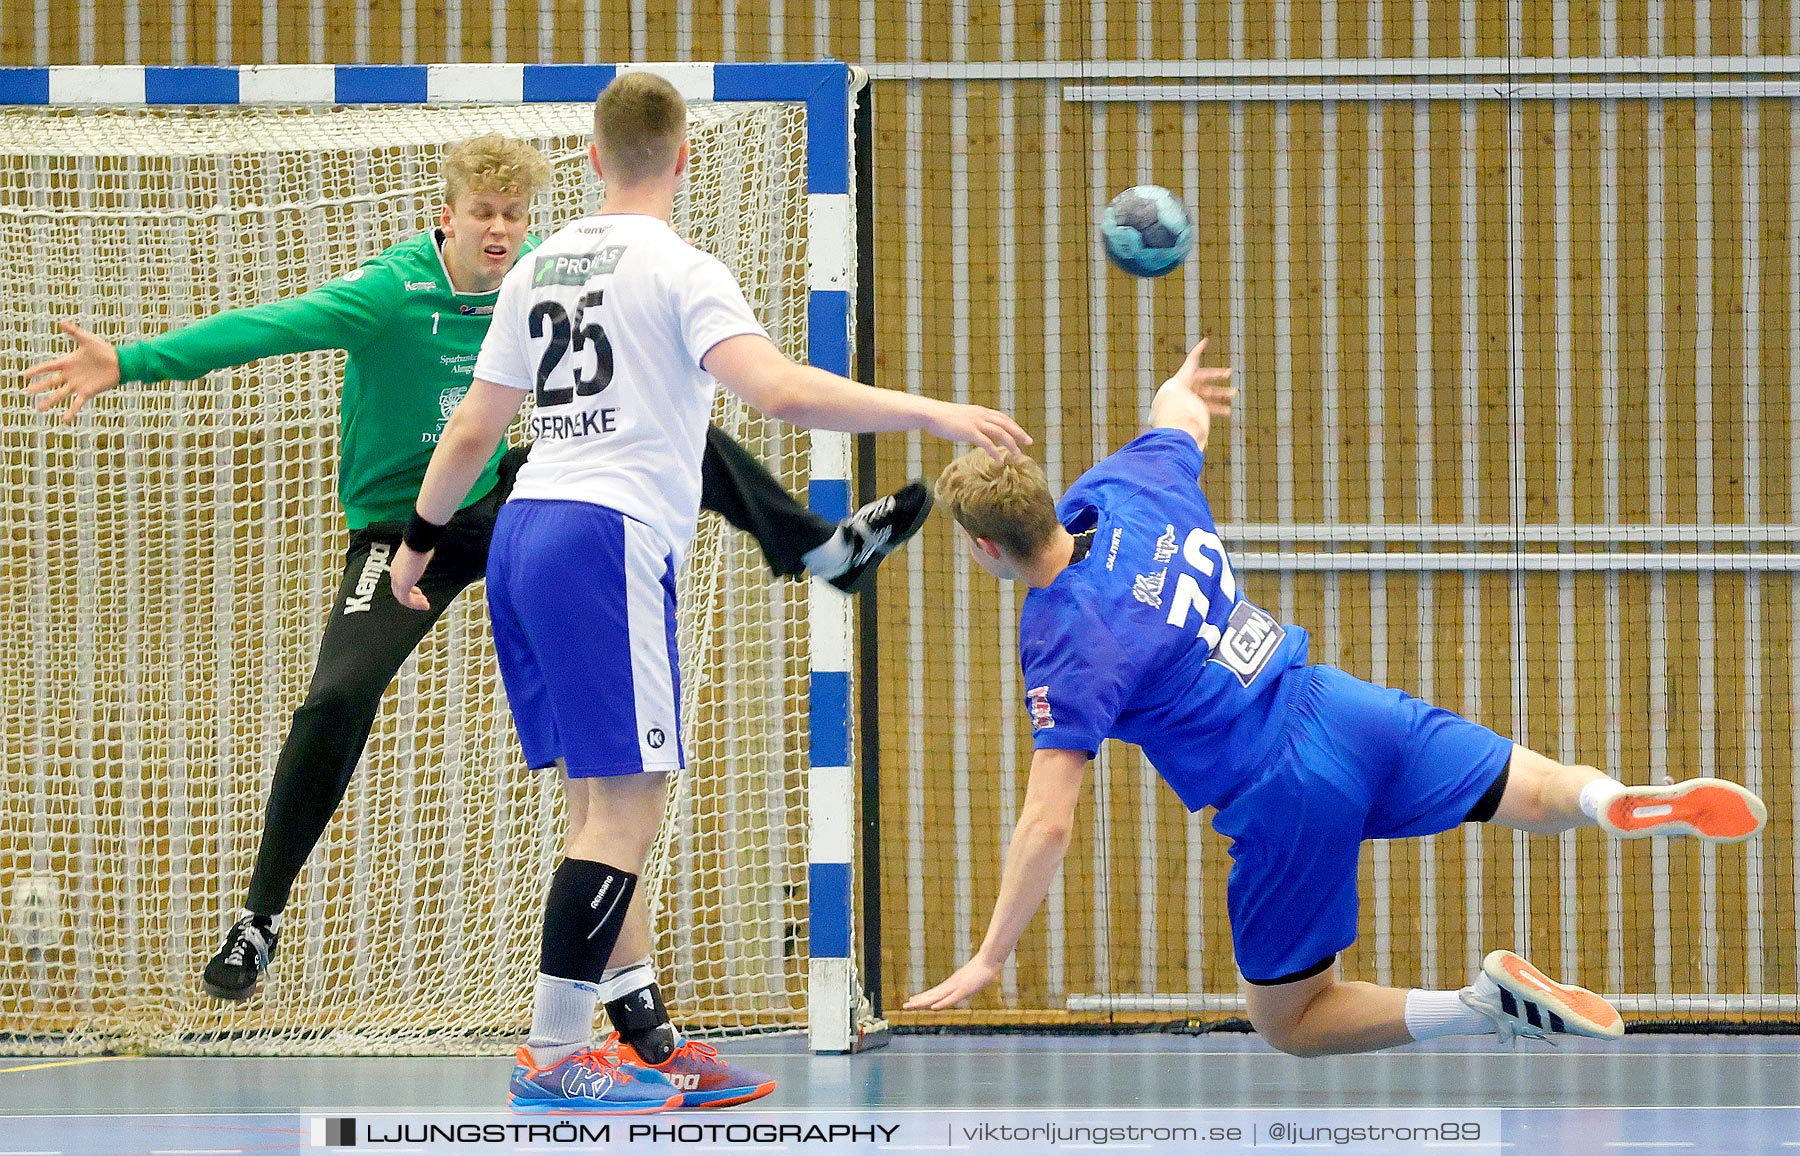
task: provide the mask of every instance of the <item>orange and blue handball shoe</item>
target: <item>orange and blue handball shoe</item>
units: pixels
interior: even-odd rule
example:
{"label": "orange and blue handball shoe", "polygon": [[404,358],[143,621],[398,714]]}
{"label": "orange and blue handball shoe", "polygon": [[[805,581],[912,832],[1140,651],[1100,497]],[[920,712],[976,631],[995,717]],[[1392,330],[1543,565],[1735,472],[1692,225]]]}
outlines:
{"label": "orange and blue handball shoe", "polygon": [[1699,778],[1657,786],[1629,786],[1599,811],[1598,823],[1606,832],[1621,839],[1665,835],[1692,835],[1712,843],[1740,842],[1753,837],[1767,821],[1764,802],[1740,785],[1716,778]]}
{"label": "orange and blue handball shoe", "polygon": [[1557,1033],[1603,1039],[1618,1039],[1625,1029],[1618,1011],[1602,997],[1586,989],[1557,983],[1514,952],[1498,949],[1488,954],[1474,983],[1460,992],[1462,1003],[1492,1019],[1503,1042],[1522,1037],[1548,1040]]}
{"label": "orange and blue handball shoe", "polygon": [[521,1046],[517,1053],[517,1064],[512,1072],[509,1105],[516,1114],[643,1114],[681,1106],[684,1096],[652,1071],[647,1074],[627,1070],[606,1052],[583,1049],[545,1068],[537,1067],[528,1048]]}
{"label": "orange and blue handball shoe", "polygon": [[732,1064],[706,1043],[686,1039],[662,1064],[650,1065],[615,1034],[603,1046],[603,1050],[615,1050],[621,1064],[633,1072],[659,1076],[683,1094],[680,1106],[688,1108],[716,1108],[737,1105],[758,1099],[774,1091],[778,1083],[772,1076]]}

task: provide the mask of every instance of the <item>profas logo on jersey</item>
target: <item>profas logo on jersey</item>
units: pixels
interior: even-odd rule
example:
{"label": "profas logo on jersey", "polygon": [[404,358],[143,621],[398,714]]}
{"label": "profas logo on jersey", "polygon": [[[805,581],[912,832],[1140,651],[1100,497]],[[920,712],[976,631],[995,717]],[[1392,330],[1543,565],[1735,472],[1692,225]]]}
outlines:
{"label": "profas logo on jersey", "polygon": [[626,246],[610,245],[591,253],[545,255],[537,257],[531,284],[535,288],[550,286],[580,286],[593,276],[613,273]]}
{"label": "profas logo on jersey", "polygon": [[1027,700],[1034,730],[1054,729],[1055,725],[1049,700],[1049,689],[1046,685],[1027,690]]}

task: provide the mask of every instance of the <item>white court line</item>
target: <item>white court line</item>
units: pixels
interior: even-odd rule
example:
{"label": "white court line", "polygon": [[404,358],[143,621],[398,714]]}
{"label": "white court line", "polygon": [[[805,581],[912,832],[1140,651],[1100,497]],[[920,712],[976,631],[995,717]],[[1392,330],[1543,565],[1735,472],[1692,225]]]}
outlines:
{"label": "white court line", "polygon": [[16,1065],[0,1068],[0,1075],[18,1072],[41,1070],[46,1069],[144,1058],[136,1056],[93,1056],[23,1065]]}
{"label": "white court line", "polygon": [[245,1151],[241,1147],[230,1149],[190,1149],[152,1150],[151,1156],[240,1156]]}
{"label": "white court line", "polygon": [[1651,1141],[1639,1142],[1613,1141],[1604,1143],[1607,1148],[1687,1148],[1696,1146],[1690,1142],[1666,1141]]}
{"label": "white court line", "polygon": [[[1603,1054],[1614,1060],[1636,1059],[1695,1058],[1719,1059],[1740,1057],[1793,1059],[1800,1058],[1800,1047],[1786,1051],[1646,1052],[1601,1050],[1532,1052],[1532,1059],[1561,1059],[1582,1060]],[[1052,1053],[1064,1057],[1103,1055],[1109,1058],[1130,1056],[1195,1057],[1231,1057],[1243,1059],[1289,1060],[1293,1058],[1272,1049],[1267,1052],[1232,1049],[1196,1049],[1183,1049],[1080,1051],[1072,1050]],[[1420,1056],[1478,1058],[1516,1060],[1516,1053],[1498,1049],[1466,1051],[1428,1051],[1367,1053],[1356,1056],[1359,1061],[1407,1061]],[[909,1049],[893,1055],[929,1057],[984,1056],[997,1054],[1028,1055],[1027,1051],[1010,1049]],[[732,1051],[727,1059],[809,1058],[795,1052]],[[1800,1108],[1800,1104],[1765,1106]]]}
{"label": "white court line", "polygon": [[10,1151],[0,1151],[0,1156],[62,1156],[61,1150],[12,1150]]}

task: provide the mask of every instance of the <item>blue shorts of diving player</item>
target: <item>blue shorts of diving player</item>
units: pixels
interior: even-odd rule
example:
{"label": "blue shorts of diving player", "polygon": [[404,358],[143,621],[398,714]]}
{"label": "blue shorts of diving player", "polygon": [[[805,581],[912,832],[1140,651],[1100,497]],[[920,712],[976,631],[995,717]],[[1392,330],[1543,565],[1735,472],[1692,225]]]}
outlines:
{"label": "blue shorts of diving player", "polygon": [[500,509],[488,558],[487,595],[495,645],[507,697],[527,765],[535,769],[560,764],[571,779],[679,769],[683,766],[678,710],[680,688],[676,644],[674,561],[662,537],[648,526],[608,507],[577,501],[512,500]]}
{"label": "blue shorts of diving player", "polygon": [[1491,730],[1400,691],[1374,686],[1335,668],[1321,665],[1295,670],[1285,677],[1302,680],[1290,693],[1287,722],[1269,754],[1241,786],[1220,803],[1213,827],[1233,840],[1227,903],[1239,969],[1252,985],[1291,982],[1323,971],[1357,938],[1359,845],[1365,840],[1428,836],[1492,814],[1514,746]]}

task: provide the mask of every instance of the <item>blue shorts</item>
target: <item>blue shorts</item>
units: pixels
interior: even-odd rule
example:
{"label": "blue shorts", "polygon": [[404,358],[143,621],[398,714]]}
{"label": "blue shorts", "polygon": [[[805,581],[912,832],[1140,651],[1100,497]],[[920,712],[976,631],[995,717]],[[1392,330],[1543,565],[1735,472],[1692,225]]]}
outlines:
{"label": "blue shorts", "polygon": [[1239,971],[1253,984],[1297,977],[1350,946],[1357,939],[1359,847],[1364,840],[1432,835],[1458,826],[1509,765],[1514,743],[1485,727],[1397,690],[1374,686],[1331,666],[1312,666],[1286,676],[1307,680],[1293,689],[1286,726],[1262,764],[1220,807],[1214,828],[1233,839],[1227,901]]}
{"label": "blue shorts", "polygon": [[571,778],[679,770],[683,765],[678,705],[680,696],[673,560],[660,534],[611,508],[583,502],[514,500],[500,508],[488,559],[487,598],[502,678],[526,762],[533,769],[561,763]]}

